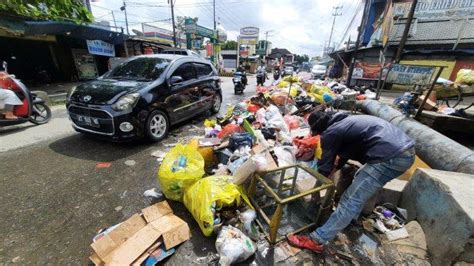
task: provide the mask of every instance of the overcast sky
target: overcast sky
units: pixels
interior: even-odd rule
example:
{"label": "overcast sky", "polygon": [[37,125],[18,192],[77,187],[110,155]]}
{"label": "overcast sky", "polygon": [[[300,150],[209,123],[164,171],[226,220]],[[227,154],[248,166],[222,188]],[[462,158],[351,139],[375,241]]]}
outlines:
{"label": "overcast sky", "polygon": [[[351,36],[351,41],[356,39],[356,29],[362,15],[361,0],[259,0],[216,0],[216,18],[228,32],[228,39],[236,40],[240,27],[253,26],[260,28],[260,38],[265,39],[264,31],[274,30],[269,34],[268,40],[272,42],[273,48],[287,48],[290,52],[298,54],[307,54],[311,56],[320,55],[329,38],[333,17],[333,6],[343,6],[337,11],[343,15],[337,17],[332,40],[333,43],[339,44],[350,22],[354,18],[352,25],[347,31],[344,41]],[[149,24],[171,29],[170,10],[166,0],[126,0],[129,25],[130,29],[136,29],[141,31],[141,22],[164,21]],[[212,0],[176,0],[175,16],[182,16],[199,17],[198,24],[209,28],[213,28],[213,9]],[[122,5],[122,0],[95,0],[91,4],[93,13],[97,20],[109,20],[113,26],[111,10],[114,10],[117,26],[124,26],[124,14],[119,10]]]}

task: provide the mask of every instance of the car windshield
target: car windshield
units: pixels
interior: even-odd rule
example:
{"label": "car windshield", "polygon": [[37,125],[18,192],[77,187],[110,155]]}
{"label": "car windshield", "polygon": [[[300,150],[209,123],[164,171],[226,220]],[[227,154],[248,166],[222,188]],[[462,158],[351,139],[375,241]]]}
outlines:
{"label": "car windshield", "polygon": [[151,58],[143,57],[141,58],[137,58],[127,62],[119,65],[112,70],[104,76],[105,78],[118,79],[122,79],[144,81],[151,81],[157,79],[163,72],[172,60],[160,58]]}
{"label": "car windshield", "polygon": [[287,71],[291,71],[294,69],[291,67],[286,67],[285,70]]}

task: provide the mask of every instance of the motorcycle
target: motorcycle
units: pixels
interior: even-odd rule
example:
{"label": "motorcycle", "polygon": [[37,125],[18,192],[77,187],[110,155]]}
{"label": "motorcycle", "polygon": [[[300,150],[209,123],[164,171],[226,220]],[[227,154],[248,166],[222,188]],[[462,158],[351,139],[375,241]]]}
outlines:
{"label": "motorcycle", "polygon": [[246,86],[245,77],[245,72],[235,72],[233,77],[234,91],[235,94],[242,94]]}
{"label": "motorcycle", "polygon": [[37,125],[46,124],[51,118],[51,110],[46,104],[44,100],[39,97],[35,94],[30,92],[28,88],[18,79],[13,75],[9,74],[7,71],[7,63],[3,61],[3,67],[4,71],[0,71],[0,87],[4,89],[11,90],[16,94],[23,103],[24,104],[15,106],[12,113],[19,118],[15,119],[8,119],[0,118],[0,126],[7,126],[30,122]]}
{"label": "motorcycle", "polygon": [[274,70],[273,76],[274,80],[278,80],[280,77],[280,73],[281,75],[280,70],[276,69],[277,70]]}

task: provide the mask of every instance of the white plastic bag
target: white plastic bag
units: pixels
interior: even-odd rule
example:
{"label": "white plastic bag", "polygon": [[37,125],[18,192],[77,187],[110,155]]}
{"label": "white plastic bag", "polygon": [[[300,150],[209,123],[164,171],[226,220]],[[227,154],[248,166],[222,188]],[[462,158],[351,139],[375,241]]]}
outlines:
{"label": "white plastic bag", "polygon": [[242,231],[253,240],[258,240],[258,231],[256,227],[252,224],[253,222],[256,218],[256,214],[255,210],[251,209],[249,209],[245,211],[241,213],[240,212],[239,218],[243,225]]}
{"label": "white plastic bag", "polygon": [[242,232],[238,229],[232,226],[224,226],[218,235],[216,242],[216,248],[220,256],[219,265],[227,265],[244,261],[256,252],[256,246],[253,241]]}

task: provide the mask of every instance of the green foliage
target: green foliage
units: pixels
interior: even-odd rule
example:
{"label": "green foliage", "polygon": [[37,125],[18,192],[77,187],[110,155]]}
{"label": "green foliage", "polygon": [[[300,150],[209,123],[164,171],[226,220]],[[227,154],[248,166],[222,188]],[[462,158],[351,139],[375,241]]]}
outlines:
{"label": "green foliage", "polygon": [[222,47],[222,50],[235,50],[237,49],[237,45],[238,45],[236,41],[230,40],[226,41],[221,47]]}
{"label": "green foliage", "polygon": [[0,12],[10,13],[31,18],[59,21],[70,21],[79,24],[93,22],[93,17],[81,0],[0,0]]}
{"label": "green foliage", "polygon": [[305,54],[306,55],[295,55],[295,61],[299,64],[303,63],[304,62],[308,62],[309,60],[309,56]]}

